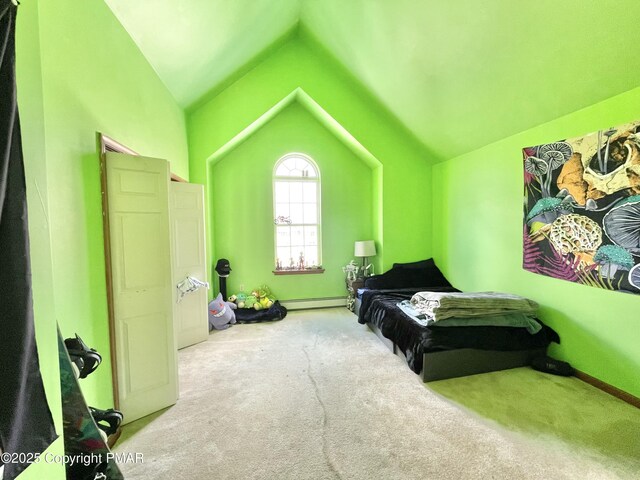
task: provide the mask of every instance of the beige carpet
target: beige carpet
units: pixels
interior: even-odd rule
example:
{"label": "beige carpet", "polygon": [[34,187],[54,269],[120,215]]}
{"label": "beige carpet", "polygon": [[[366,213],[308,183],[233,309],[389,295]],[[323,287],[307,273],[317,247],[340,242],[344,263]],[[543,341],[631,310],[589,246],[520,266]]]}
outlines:
{"label": "beige carpet", "polygon": [[285,320],[275,323],[235,326],[228,330],[211,334],[207,342],[180,351],[180,400],[174,407],[126,426],[116,451],[144,453],[144,464],[122,464],[126,479],[504,479],[593,479],[640,478],[640,411],[577,380],[544,375],[526,368],[424,384],[345,308],[290,313]]}

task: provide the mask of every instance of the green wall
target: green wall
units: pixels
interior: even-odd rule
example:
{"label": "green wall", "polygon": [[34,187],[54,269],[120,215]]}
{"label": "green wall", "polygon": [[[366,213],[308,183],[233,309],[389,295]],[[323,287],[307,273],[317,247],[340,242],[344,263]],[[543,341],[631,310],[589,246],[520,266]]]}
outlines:
{"label": "green wall", "polygon": [[[375,101],[358,82],[345,72],[339,64],[311,39],[303,33],[290,38],[280,49],[273,49],[268,57],[262,58],[240,78],[221,91],[215,91],[187,112],[191,181],[206,184],[208,159],[237,135],[295,90],[301,88],[360,143],[382,166],[374,172],[374,185],[373,214],[378,219],[372,232],[381,247],[377,260],[377,268],[388,267],[394,262],[408,261],[429,257],[431,253],[431,209],[430,154],[392,115]],[[219,256],[210,233],[209,253],[212,259]],[[220,212],[209,212],[211,218]],[[218,187],[214,183],[209,194]],[[288,292],[283,292],[282,297],[289,297]]]}
{"label": "green wall", "polygon": [[456,287],[467,291],[492,290],[511,292],[532,298],[541,304],[541,318],[560,333],[562,344],[552,349],[552,354],[569,361],[578,369],[640,397],[640,330],[639,326],[640,296],[602,290],[533,274],[522,269],[522,216],[523,180],[521,148],[577,136],[637,119],[640,115],[640,87],[605,101],[445,162],[434,167],[434,227],[433,232],[434,252],[437,263]]}
{"label": "green wall", "polygon": [[[59,437],[47,451],[57,456],[63,453],[62,423],[55,306],[52,288],[52,270],[50,238],[48,188],[43,111],[43,105],[38,9],[36,2],[26,2],[19,8],[16,37],[16,68],[18,88],[18,100],[20,110],[29,213],[29,225],[36,339],[41,372],[49,405]],[[66,478],[64,466],[60,464],[47,466],[43,463],[30,466],[19,478],[38,480],[44,478],[55,480]]]}
{"label": "green wall", "polygon": [[[373,217],[372,170],[301,105],[294,102],[242,143],[210,167],[213,183],[211,207],[214,212],[214,243],[217,256],[230,259],[233,271],[228,284],[229,293],[236,293],[244,284],[246,293],[262,284],[267,284],[277,298],[285,300],[345,296],[344,275],[341,268],[353,258],[353,245],[356,240],[373,238]],[[286,154],[293,152],[305,153],[317,163],[321,173],[322,244],[324,273],[312,275],[274,275],[274,240],[272,176],[275,162]]]}
{"label": "green wall", "polygon": [[[45,259],[37,269],[36,295],[48,295],[48,304],[36,297],[36,323],[46,325],[47,334],[39,338],[39,349],[50,353],[55,349],[54,320],[58,321],[65,338],[78,332],[85,341],[103,354],[104,362],[97,372],[81,382],[88,403],[100,408],[113,406],[111,382],[98,150],[95,132],[100,131],[123,143],[141,154],[169,159],[174,172],[188,179],[188,158],[184,114],[126,32],[103,1],[81,2],[62,0],[54,2],[24,2],[20,9],[19,49],[31,56],[39,48],[40,64],[35,60],[22,63],[19,84],[23,108],[28,111],[40,104],[40,110],[23,118],[27,146],[26,161],[37,166],[37,177],[30,176],[29,182],[42,179],[39,188],[46,211],[32,223],[32,228],[42,229],[42,240],[33,245],[33,257],[42,257],[48,235],[51,254],[50,267]],[[33,216],[39,207],[40,199],[29,204]],[[55,308],[40,308],[52,303]]]}

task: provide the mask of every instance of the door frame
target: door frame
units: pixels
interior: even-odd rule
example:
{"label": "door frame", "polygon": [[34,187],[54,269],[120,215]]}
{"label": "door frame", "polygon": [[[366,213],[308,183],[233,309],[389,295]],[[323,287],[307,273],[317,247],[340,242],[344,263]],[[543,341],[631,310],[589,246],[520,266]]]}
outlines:
{"label": "door frame", "polygon": [[112,381],[113,401],[115,410],[120,408],[119,395],[117,362],[116,358],[115,319],[113,300],[114,296],[113,291],[112,254],[111,256],[110,228],[108,210],[107,180],[106,169],[106,153],[111,152],[127,154],[135,156],[139,156],[139,154],[131,149],[111,138],[99,132],[98,137],[100,157],[101,192],[105,267],[108,315],[109,338]]}
{"label": "door frame", "polygon": [[[115,410],[120,408],[119,395],[117,362],[116,357],[117,350],[115,338],[115,317],[113,301],[113,276],[111,263],[112,259],[110,237],[110,228],[108,210],[107,179],[106,170],[106,153],[110,152],[126,154],[134,156],[140,156],[140,154],[130,148],[110,137],[100,132],[97,132],[97,137],[99,156],[101,183],[103,234],[105,266],[106,288],[106,292],[108,312],[108,322],[110,353],[112,380],[113,401]],[[178,182],[189,183],[185,179],[171,172],[171,181]]]}

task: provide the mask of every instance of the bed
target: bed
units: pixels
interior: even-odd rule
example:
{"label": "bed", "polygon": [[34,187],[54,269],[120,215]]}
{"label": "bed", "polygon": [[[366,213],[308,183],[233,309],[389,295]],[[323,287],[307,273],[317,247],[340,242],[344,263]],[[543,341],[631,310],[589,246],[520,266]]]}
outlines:
{"label": "bed", "polygon": [[398,307],[399,302],[410,299],[417,291],[457,292],[442,275],[433,262],[431,260],[407,265],[422,265],[415,268],[406,268],[399,264],[385,274],[367,279],[364,289],[359,291],[356,302],[356,311],[359,323],[367,325],[392,352],[404,358],[411,369],[422,377],[425,382],[530,365],[532,359],[545,354],[550,343],[560,341],[556,332],[538,320],[543,329],[532,335],[524,328],[487,326],[459,327],[424,326],[415,322]]}

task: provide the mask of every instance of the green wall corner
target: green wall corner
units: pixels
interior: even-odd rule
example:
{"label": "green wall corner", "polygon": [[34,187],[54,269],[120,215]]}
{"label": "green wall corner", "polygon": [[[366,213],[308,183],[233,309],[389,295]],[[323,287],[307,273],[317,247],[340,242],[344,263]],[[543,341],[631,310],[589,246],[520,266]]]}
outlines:
{"label": "green wall corner", "polygon": [[533,274],[522,269],[522,216],[523,180],[521,148],[573,137],[638,119],[640,110],[640,87],[630,91],[435,166],[433,178],[434,218],[433,239],[435,260],[455,286],[465,291],[493,290],[511,292],[531,298],[541,304],[540,317],[560,334],[562,343],[552,348],[550,353],[572,363],[576,368],[632,394],[640,397],[640,329],[637,325],[639,318],[640,296],[604,290]]}

